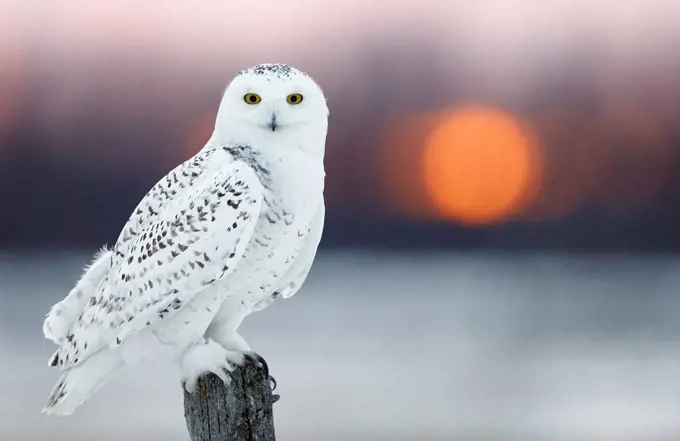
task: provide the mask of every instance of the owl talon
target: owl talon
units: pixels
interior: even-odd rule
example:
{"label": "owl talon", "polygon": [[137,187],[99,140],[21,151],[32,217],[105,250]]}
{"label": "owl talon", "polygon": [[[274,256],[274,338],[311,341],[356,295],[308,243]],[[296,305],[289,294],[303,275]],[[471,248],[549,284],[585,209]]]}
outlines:
{"label": "owl talon", "polygon": [[182,386],[184,390],[188,393],[192,395],[195,393],[196,385],[196,381],[194,380],[190,380],[186,381],[182,381]]}
{"label": "owl talon", "polygon": [[257,368],[263,367],[266,376],[269,377],[269,368],[267,363],[263,357],[258,354],[253,352],[253,353],[243,353],[245,364],[253,366]]}
{"label": "owl talon", "polygon": [[271,383],[273,383],[272,387],[272,391],[274,391],[276,389],[277,385],[277,383],[274,377],[270,375],[269,374],[268,378]]}
{"label": "owl talon", "polygon": [[262,366],[264,370],[265,374],[268,378],[270,377],[269,373],[269,369],[268,365],[266,361],[263,357],[258,354],[255,354],[256,359],[257,359]]}
{"label": "owl talon", "polygon": [[[232,382],[236,382],[236,379],[233,373],[233,372],[226,368],[221,369],[228,375]],[[225,383],[227,382],[223,380]]]}
{"label": "owl talon", "polygon": [[257,363],[255,358],[251,355],[246,353],[243,354],[244,360],[244,366],[249,365],[256,367],[257,367]]}

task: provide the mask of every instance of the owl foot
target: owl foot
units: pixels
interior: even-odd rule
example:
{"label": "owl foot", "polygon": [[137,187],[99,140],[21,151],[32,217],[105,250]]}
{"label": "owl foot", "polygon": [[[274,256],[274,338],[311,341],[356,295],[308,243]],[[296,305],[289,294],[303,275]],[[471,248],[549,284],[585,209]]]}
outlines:
{"label": "owl foot", "polygon": [[247,364],[251,365],[257,368],[263,368],[266,376],[270,378],[268,365],[265,359],[261,356],[255,352],[250,351],[248,352],[244,352],[243,355],[245,359]]}
{"label": "owl foot", "polygon": [[238,364],[242,366],[247,363],[246,355],[238,352],[226,350],[212,339],[203,338],[185,353],[181,360],[182,382],[184,387],[187,392],[194,393],[198,379],[203,375],[208,373],[212,373],[219,377],[227,385],[234,381],[233,372]]}
{"label": "owl foot", "polygon": [[256,352],[252,351],[246,341],[236,332],[232,328],[232,326],[216,326],[208,329],[206,336],[213,339],[225,348],[231,351],[242,353],[245,359],[247,364],[251,365],[257,368],[263,368],[266,376],[269,377],[269,368],[265,359]]}
{"label": "owl foot", "polygon": [[272,391],[276,389],[277,385],[275,378],[269,374],[269,368],[267,363],[265,359],[261,356],[254,352],[250,351],[248,352],[244,352],[244,356],[247,364],[251,365],[257,368],[262,368],[269,381],[274,384],[272,386]]}
{"label": "owl foot", "polygon": [[262,368],[269,381],[273,383],[272,390],[275,390],[277,386],[277,383],[274,377],[269,374],[269,368],[267,363],[265,359],[254,351],[243,352],[244,357],[246,361],[246,364],[251,365],[257,368]]}

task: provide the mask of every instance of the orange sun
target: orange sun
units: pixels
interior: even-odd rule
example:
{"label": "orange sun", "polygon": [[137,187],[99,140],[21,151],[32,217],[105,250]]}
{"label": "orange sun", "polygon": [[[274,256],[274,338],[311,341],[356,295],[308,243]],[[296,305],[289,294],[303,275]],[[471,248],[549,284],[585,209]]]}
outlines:
{"label": "orange sun", "polygon": [[444,116],[427,140],[422,159],[422,169],[426,190],[433,204],[444,217],[469,225],[484,225],[502,221],[518,213],[535,195],[541,163],[537,144],[517,120],[501,111],[482,107],[474,107],[456,110]]}

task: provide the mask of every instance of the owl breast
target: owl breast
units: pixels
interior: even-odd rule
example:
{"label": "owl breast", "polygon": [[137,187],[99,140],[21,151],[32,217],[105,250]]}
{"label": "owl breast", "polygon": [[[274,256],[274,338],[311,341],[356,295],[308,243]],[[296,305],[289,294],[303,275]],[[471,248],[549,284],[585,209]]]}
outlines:
{"label": "owl breast", "polygon": [[220,282],[219,287],[225,299],[215,320],[221,322],[245,316],[254,310],[256,305],[263,300],[271,297],[277,290],[282,288],[282,281],[288,274],[303,248],[310,233],[311,225],[319,206],[323,201],[323,166],[309,161],[305,157],[295,154],[280,161],[267,161],[261,155],[247,147],[232,148],[228,153],[247,164],[257,173],[263,188],[263,201],[253,234],[240,261],[230,274]]}
{"label": "owl breast", "polygon": [[216,319],[221,322],[233,317],[244,316],[250,313],[259,302],[274,295],[277,290],[282,288],[282,280],[288,273],[305,245],[309,235],[314,212],[320,200],[311,200],[298,207],[298,213],[288,212],[280,200],[267,193],[252,237],[239,264],[228,277],[221,282],[220,288],[225,290],[225,300]]}

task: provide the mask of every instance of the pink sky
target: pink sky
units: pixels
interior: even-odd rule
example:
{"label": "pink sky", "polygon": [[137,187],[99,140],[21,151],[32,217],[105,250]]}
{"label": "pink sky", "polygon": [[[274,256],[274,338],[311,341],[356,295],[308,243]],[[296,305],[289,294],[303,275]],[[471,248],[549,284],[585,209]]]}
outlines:
{"label": "pink sky", "polygon": [[673,0],[553,0],[541,2],[533,0],[491,0],[469,1],[447,0],[384,0],[373,2],[361,0],[326,1],[319,0],[213,1],[189,2],[185,0],[73,0],[66,2],[54,0],[0,0],[5,23],[21,33],[26,43],[34,42],[71,51],[145,49],[197,52],[206,56],[219,54],[227,45],[232,54],[261,56],[285,49],[288,53],[322,49],[329,44],[346,49],[371,35],[379,34],[398,39],[400,34],[426,30],[429,34],[440,38],[444,47],[449,39],[460,45],[463,40],[473,49],[493,47],[499,48],[521,45],[528,48],[550,44],[557,46],[584,33],[595,36],[604,44],[634,49],[678,34],[677,18],[680,14],[680,2]]}

